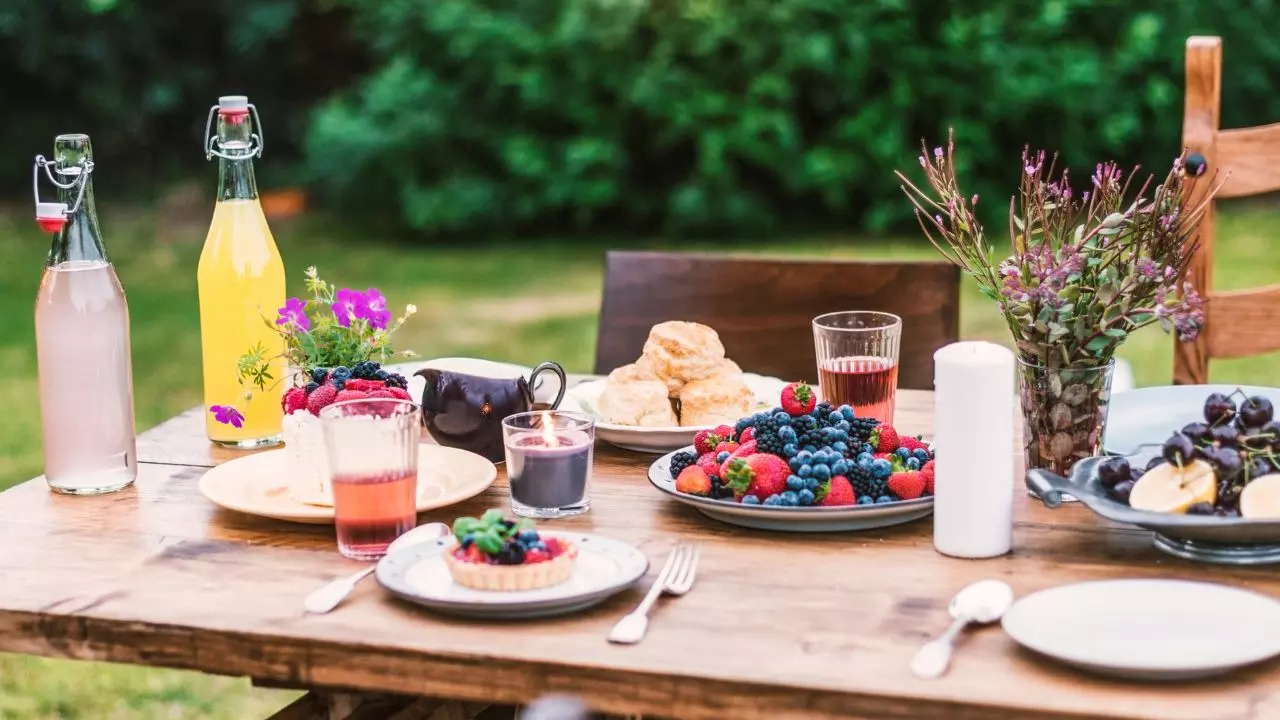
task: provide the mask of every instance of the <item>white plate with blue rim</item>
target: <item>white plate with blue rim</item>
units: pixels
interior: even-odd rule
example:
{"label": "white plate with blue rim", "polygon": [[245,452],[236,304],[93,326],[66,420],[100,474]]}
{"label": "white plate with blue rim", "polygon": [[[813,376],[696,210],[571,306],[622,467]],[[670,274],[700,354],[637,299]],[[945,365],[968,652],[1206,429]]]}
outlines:
{"label": "white plate with blue rim", "polygon": [[[679,450],[663,456],[650,465],[648,477],[653,486],[676,501],[694,508],[708,517],[733,525],[756,529],[786,532],[832,532],[866,530],[887,527],[911,522],[930,515],[933,510],[934,497],[930,496],[882,504],[821,507],[745,505],[731,500],[716,500],[705,497],[690,495],[677,491],[670,470],[670,460]],[[691,446],[680,450],[694,450]]]}
{"label": "white plate with blue rim", "polygon": [[1217,393],[1232,396],[1237,405],[1248,396],[1259,395],[1267,398],[1280,409],[1280,388],[1255,386],[1221,385],[1177,385],[1139,388],[1112,394],[1109,406],[1103,445],[1105,454],[1130,455],[1136,453],[1142,445],[1160,445],[1173,433],[1190,423],[1204,420],[1203,409],[1205,400],[1210,394]]}
{"label": "white plate with blue rim", "polygon": [[441,613],[482,619],[505,620],[540,618],[566,614],[589,608],[630,587],[647,572],[649,564],[645,555],[635,547],[617,540],[597,535],[556,531],[541,534],[565,539],[578,547],[578,556],[573,573],[567,581],[547,587],[524,591],[483,591],[464,587],[454,582],[443,556],[455,546],[453,535],[412,546],[386,556],[377,564],[376,577],[382,586],[399,598]]}

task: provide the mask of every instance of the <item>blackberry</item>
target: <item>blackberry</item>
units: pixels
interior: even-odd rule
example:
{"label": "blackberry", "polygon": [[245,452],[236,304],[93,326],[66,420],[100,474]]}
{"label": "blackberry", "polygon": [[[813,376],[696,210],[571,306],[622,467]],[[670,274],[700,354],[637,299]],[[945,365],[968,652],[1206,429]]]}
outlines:
{"label": "blackberry", "polygon": [[376,369],[373,374],[374,379],[378,380],[385,381],[389,378],[390,374],[386,370],[382,369]]}
{"label": "blackberry", "polygon": [[388,387],[396,387],[407,390],[408,385],[405,377],[396,373],[389,373],[385,381]]}
{"label": "blackberry", "polygon": [[306,384],[304,388],[306,393],[309,395],[320,386],[318,382],[311,382]]}
{"label": "blackberry", "polygon": [[870,472],[855,465],[851,465],[847,476],[857,496],[864,496],[878,497],[887,493],[888,489],[886,480],[873,477]]}
{"label": "blackberry", "polygon": [[685,468],[696,463],[697,459],[697,455],[691,451],[681,451],[672,456],[670,463],[670,474],[673,479],[677,477]]}
{"label": "blackberry", "polygon": [[337,366],[331,370],[329,374],[331,379],[336,381],[343,382],[353,377],[352,371],[348,368],[344,366]]}
{"label": "blackberry", "polygon": [[880,423],[874,418],[856,418],[848,424],[851,424],[848,433],[850,437],[857,440],[859,444],[869,440],[872,432]]}

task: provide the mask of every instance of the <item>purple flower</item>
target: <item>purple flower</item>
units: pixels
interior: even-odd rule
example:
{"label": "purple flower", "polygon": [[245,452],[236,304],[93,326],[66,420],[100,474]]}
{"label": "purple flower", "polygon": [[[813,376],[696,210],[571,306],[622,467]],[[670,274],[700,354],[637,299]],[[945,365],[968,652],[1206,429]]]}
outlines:
{"label": "purple flower", "polygon": [[940,146],[935,148],[933,152],[936,159],[942,159],[943,155],[943,150]]}
{"label": "purple flower", "polygon": [[344,287],[336,292],[332,310],[339,325],[349,327],[353,318],[363,320],[373,329],[378,330],[386,328],[391,319],[391,314],[386,308],[386,298],[375,288],[370,288],[364,293]]}
{"label": "purple flower", "polygon": [[387,301],[377,288],[369,288],[365,294],[367,313],[365,318],[373,329],[385,329],[393,316],[387,309]]}
{"label": "purple flower", "polygon": [[310,321],[305,312],[307,302],[295,297],[287,298],[285,305],[278,309],[278,317],[275,324],[297,329],[305,332],[310,329]]}
{"label": "purple flower", "polygon": [[1030,176],[1034,175],[1037,169],[1036,167],[1028,163],[1024,168],[1027,175]]}
{"label": "purple flower", "polygon": [[216,421],[222,424],[229,424],[236,428],[242,427],[244,417],[239,410],[232,406],[213,405],[208,409],[214,416]]}
{"label": "purple flower", "polygon": [[1156,262],[1149,258],[1143,257],[1138,260],[1136,264],[1137,273],[1142,277],[1149,280],[1155,279],[1159,279],[1160,275],[1160,271]]}

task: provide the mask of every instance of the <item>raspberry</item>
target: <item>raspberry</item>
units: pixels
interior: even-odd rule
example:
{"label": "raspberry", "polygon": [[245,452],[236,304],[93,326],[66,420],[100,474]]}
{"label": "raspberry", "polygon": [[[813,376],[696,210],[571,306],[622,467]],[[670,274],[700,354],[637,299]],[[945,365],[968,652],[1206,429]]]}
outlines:
{"label": "raspberry", "polygon": [[549,554],[545,551],[537,549],[532,549],[530,550],[526,550],[524,556],[524,562],[527,564],[542,562],[549,560],[550,558]]}
{"label": "raspberry", "polygon": [[286,415],[291,414],[296,411],[306,409],[308,397],[305,389],[298,387],[294,387],[286,391],[282,398],[282,407]]}
{"label": "raspberry", "polygon": [[353,378],[345,382],[345,389],[361,392],[369,392],[386,389],[385,383],[376,380]]}
{"label": "raspberry", "polygon": [[404,388],[391,386],[386,389],[390,392],[392,396],[398,399],[411,401],[412,398],[408,391]]}
{"label": "raspberry", "polygon": [[[390,390],[383,388],[378,388],[367,393],[368,398],[379,398],[396,399],[396,397]],[[348,382],[348,389],[350,389],[350,382]]]}
{"label": "raspberry", "polygon": [[335,402],[343,402],[353,400],[367,399],[368,395],[367,393],[355,390],[345,389],[338,392],[334,401]]}
{"label": "raspberry", "polygon": [[321,385],[307,397],[306,409],[313,414],[318,415],[321,409],[331,404],[335,401],[338,391],[330,385]]}

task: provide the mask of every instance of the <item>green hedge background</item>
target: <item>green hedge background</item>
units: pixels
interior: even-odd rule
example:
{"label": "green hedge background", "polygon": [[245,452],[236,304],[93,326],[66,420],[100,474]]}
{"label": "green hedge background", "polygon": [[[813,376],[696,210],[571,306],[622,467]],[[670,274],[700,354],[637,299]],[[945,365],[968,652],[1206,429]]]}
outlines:
{"label": "green hedge background", "polygon": [[1280,16],[1273,0],[856,0],[200,0],[9,0],[0,11],[0,64],[11,69],[0,153],[15,178],[56,131],[73,123],[95,134],[99,152],[136,183],[203,171],[198,141],[207,107],[222,91],[247,91],[263,111],[269,142],[263,169],[278,183],[304,183],[327,203],[353,214],[393,206],[384,216],[424,239],[473,235],[565,233],[752,235],[832,229],[904,229],[910,221],[891,171],[914,166],[919,137],[940,138],[954,126],[969,182],[999,214],[1016,180],[1018,152],[1025,143],[1057,150],[1080,172],[1102,159],[1117,159],[1162,172],[1179,148],[1184,42],[1189,34],[1221,34],[1225,42],[1224,124],[1241,125],[1280,120]]}

